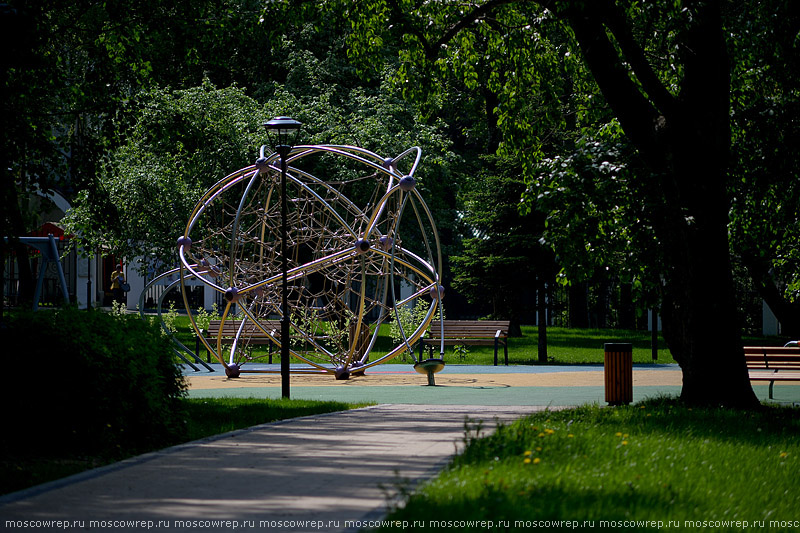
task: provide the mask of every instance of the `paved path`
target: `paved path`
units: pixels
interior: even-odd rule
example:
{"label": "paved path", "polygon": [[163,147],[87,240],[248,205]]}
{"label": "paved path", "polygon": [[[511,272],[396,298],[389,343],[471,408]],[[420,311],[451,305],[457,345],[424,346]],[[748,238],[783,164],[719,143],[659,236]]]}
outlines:
{"label": "paved path", "polygon": [[[17,526],[35,525],[37,531],[142,531],[149,527],[163,531],[359,531],[357,526],[385,515],[387,491],[395,493],[399,484],[432,476],[453,455],[464,437],[465,418],[484,420],[484,428],[496,427],[495,420],[509,421],[542,407],[514,407],[383,405],[376,407],[267,424],[157,452],[0,499],[0,528],[23,531],[24,527],[8,527],[10,519]],[[66,523],[44,527],[47,520],[62,520]]]}

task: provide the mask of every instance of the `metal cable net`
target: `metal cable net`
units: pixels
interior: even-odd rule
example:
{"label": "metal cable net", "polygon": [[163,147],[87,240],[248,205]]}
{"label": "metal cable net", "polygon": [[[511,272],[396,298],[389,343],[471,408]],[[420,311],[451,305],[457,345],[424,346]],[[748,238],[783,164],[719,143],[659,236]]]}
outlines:
{"label": "metal cable net", "polygon": [[[438,272],[442,269],[438,237],[431,213],[415,185],[414,174],[422,152],[415,147],[390,160],[358,147],[320,145],[296,147],[288,157],[287,184],[288,214],[287,218],[288,298],[291,327],[290,354],[313,371],[362,370],[408,351],[424,332],[441,302]],[[224,178],[208,190],[196,207],[179,243],[182,289],[186,295],[185,278],[196,277],[226,298],[215,343],[203,340],[208,350],[223,364],[248,372],[248,364],[266,361],[271,348],[263,343],[266,336],[276,349],[281,347],[280,328],[276,326],[281,317],[281,241],[282,235],[280,158],[275,153]],[[381,324],[398,319],[399,308],[427,305],[427,313],[401,328],[403,341],[371,358]],[[328,179],[317,178],[307,168],[331,174]]]}

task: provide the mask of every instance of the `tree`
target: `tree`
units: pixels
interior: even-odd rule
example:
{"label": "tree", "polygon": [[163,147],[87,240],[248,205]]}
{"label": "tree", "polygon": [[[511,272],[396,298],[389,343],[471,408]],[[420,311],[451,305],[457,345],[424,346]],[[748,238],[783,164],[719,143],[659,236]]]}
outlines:
{"label": "tree", "polygon": [[[550,284],[554,278],[554,258],[551,248],[539,243],[544,226],[544,217],[539,214],[521,214],[517,206],[525,186],[518,166],[492,162],[490,168],[479,172],[464,185],[465,209],[463,218],[473,236],[464,240],[462,253],[453,258],[455,275],[453,287],[467,297],[470,302],[489,309],[492,318],[511,319],[511,335],[521,335],[520,326],[523,320],[532,316],[537,292],[544,294],[546,284]],[[539,322],[541,336],[546,335],[546,319]],[[547,362],[546,347],[538,354],[541,362]]]}
{"label": "tree", "polygon": [[[175,242],[182,232],[181,221],[185,221],[202,193],[215,182],[236,169],[252,164],[263,136],[261,125],[265,111],[239,88],[218,89],[207,83],[199,87],[177,91],[156,89],[128,102],[135,114],[133,125],[126,135],[127,141],[109,154],[108,161],[101,169],[97,189],[82,191],[76,196],[72,210],[65,216],[66,227],[77,235],[81,245],[90,249],[106,248],[123,257],[145,256],[149,261],[142,264],[142,268],[158,263],[173,264],[175,256]],[[105,204],[105,213],[99,217],[97,207]]]}
{"label": "tree", "polygon": [[[87,191],[77,195],[73,209],[64,220],[69,230],[78,233],[85,246],[110,249],[120,256],[149,258],[150,263],[143,263],[142,268],[156,264],[173,264],[175,260],[175,243],[183,230],[192,210],[203,193],[221,178],[240,168],[253,164],[261,146],[268,141],[262,123],[275,115],[289,114],[304,123],[302,144],[357,144],[386,154],[397,155],[414,144],[421,145],[426,157],[418,183],[437,210],[447,209],[442,197],[450,182],[446,175],[456,156],[449,151],[447,140],[433,127],[412,128],[413,112],[407,105],[384,94],[369,94],[359,87],[340,97],[344,101],[334,107],[329,89],[294,95],[276,83],[272,98],[263,106],[238,87],[219,89],[207,82],[201,86],[180,90],[155,89],[129,101],[132,126],[125,133],[125,142],[109,154],[107,163],[101,170],[99,199]],[[96,206],[105,198],[111,215],[98,216]],[[312,174],[328,177],[327,172],[347,172],[339,168],[328,168]],[[305,73],[313,72],[314,59],[306,57]],[[307,78],[305,86],[321,86]]]}
{"label": "tree", "polygon": [[[84,0],[66,3],[47,0],[12,1],[0,7],[3,40],[2,53],[0,143],[3,147],[0,186],[0,225],[3,237],[10,237],[10,241],[26,232],[32,214],[27,211],[27,196],[36,189],[44,191],[58,189],[68,196],[76,190],[93,190],[95,174],[102,154],[110,139],[109,127],[115,106],[130,95],[132,88],[144,83],[148,75],[148,62],[137,52],[142,50],[135,46],[143,32],[141,25],[135,23],[137,13],[149,11],[146,3],[133,1],[121,6],[110,6],[103,2]],[[20,290],[24,299],[32,297],[33,286],[25,247],[12,244],[16,249],[22,281]],[[100,203],[95,210],[100,217],[107,212]]]}
{"label": "tree", "polygon": [[[529,202],[547,214],[546,227],[542,239],[558,253],[561,269],[558,282],[570,286],[570,319],[577,326],[589,327],[588,299],[585,293],[588,282],[602,287],[618,283],[639,303],[652,308],[657,304],[660,285],[659,267],[663,262],[648,211],[641,199],[646,196],[636,175],[644,170],[636,167],[635,151],[626,140],[618,122],[613,120],[592,133],[587,127],[565,155],[557,154],[539,161],[537,178],[530,180],[525,195]],[[627,323],[620,319],[620,326],[631,328],[633,317],[629,315]],[[597,325],[603,323],[599,315]],[[597,314],[604,315],[599,308]]]}
{"label": "tree", "polygon": [[732,128],[733,132],[731,193],[732,197],[731,222],[732,250],[747,269],[759,294],[780,320],[785,335],[800,336],[800,181],[798,177],[800,165],[800,153],[787,147],[800,145],[800,54],[798,49],[797,30],[800,25],[800,7],[796,2],[774,1],[736,9],[732,16],[738,30],[731,46],[734,69],[732,97]]}
{"label": "tree", "polygon": [[434,198],[434,209],[452,209],[452,180],[446,175],[457,160],[437,123],[416,129],[414,109],[386,92],[379,79],[363,84],[347,63],[338,23],[309,3],[276,2],[264,7],[258,0],[194,1],[126,0],[114,3],[85,0],[68,3],[37,0],[25,3],[17,19],[2,18],[11,31],[3,66],[3,116],[4,174],[2,195],[3,230],[26,217],[19,202],[33,186],[60,188],[73,201],[74,209],[65,220],[89,248],[99,247],[124,256],[144,255],[170,262],[174,259],[175,220],[184,220],[190,206],[209,185],[231,171],[252,163],[265,137],[261,123],[275,115],[292,114],[306,123],[304,142],[357,144],[395,155],[418,143],[425,149],[424,175],[418,185]]}
{"label": "tree", "polygon": [[[664,263],[661,271],[664,333],[674,358],[680,363],[684,378],[681,398],[689,403],[749,407],[757,405],[744,362],[739,319],[735,311],[727,229],[729,200],[727,178],[731,139],[729,115],[730,74],[721,0],[645,3],[614,2],[610,0],[582,1],[526,1],[488,0],[464,9],[462,5],[379,1],[360,7],[353,26],[379,33],[388,12],[403,21],[397,26],[406,33],[407,60],[440,62],[442,57],[462,53],[461,64],[474,65],[473,47],[459,45],[469,33],[495,32],[494,27],[502,28],[499,45],[489,50],[492,56],[517,58],[519,68],[505,74],[516,81],[505,85],[503,95],[514,100],[516,90],[532,81],[542,84],[537,71],[528,62],[531,51],[502,46],[506,35],[526,34],[534,40],[553,17],[566,25],[609,109],[613,112],[646,171],[636,175]],[[522,162],[524,145],[539,149],[541,141],[530,141],[531,126],[501,103],[497,109],[505,142],[513,142]],[[520,14],[529,21],[527,25],[519,25]]]}

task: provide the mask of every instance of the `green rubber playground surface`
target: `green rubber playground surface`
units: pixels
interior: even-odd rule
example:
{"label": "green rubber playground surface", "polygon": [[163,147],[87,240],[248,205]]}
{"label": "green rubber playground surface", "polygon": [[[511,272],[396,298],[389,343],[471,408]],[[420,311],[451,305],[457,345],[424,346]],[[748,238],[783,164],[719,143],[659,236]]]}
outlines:
{"label": "green rubber playground surface", "polygon": [[[450,365],[436,375],[436,386],[428,386],[426,377],[408,369],[396,370],[379,367],[363,378],[337,382],[330,376],[322,375],[313,377],[292,375],[290,381],[290,396],[299,399],[387,404],[516,406],[572,406],[595,403],[603,406],[606,402],[602,365],[568,366],[531,366],[487,367]],[[188,374],[190,384],[189,397],[280,398],[282,392],[280,376],[276,374],[244,374],[236,380],[226,378],[222,372]],[[681,390],[681,374],[677,365],[634,365],[633,401],[637,402],[651,397],[679,395]],[[800,385],[778,383],[774,387],[774,400],[768,400],[768,384],[754,384],[753,389],[761,400],[779,403],[800,403]]]}
{"label": "green rubber playground surface", "polygon": [[[394,386],[347,388],[321,387],[295,387],[291,389],[291,398],[299,399],[352,402],[370,402],[382,404],[459,405],[494,405],[569,406],[595,403],[604,404],[604,387],[474,387],[451,387],[441,386],[431,387],[421,386]],[[277,387],[243,387],[234,389],[208,389],[188,392],[190,398],[208,397],[281,398],[281,389]],[[673,386],[663,387],[640,387],[634,389],[634,402],[650,397],[666,394],[678,396],[681,387]],[[764,395],[766,399],[766,386]]]}

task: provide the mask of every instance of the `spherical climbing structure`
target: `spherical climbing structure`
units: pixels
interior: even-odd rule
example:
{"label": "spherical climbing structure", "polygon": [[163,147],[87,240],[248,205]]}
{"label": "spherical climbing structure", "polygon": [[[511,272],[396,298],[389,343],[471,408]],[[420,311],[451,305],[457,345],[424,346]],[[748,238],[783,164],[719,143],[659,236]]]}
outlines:
{"label": "spherical climbing structure", "polygon": [[[273,325],[281,319],[281,162],[278,154],[265,155],[265,146],[255,164],[232,173],[211,187],[198,202],[177,242],[180,262],[180,285],[190,317],[185,281],[193,276],[224,297],[217,339],[200,336],[206,348],[227,370],[249,372],[267,357],[264,348],[251,342],[253,335],[267,336],[277,349],[287,341],[295,363],[293,371],[333,373],[339,375],[359,372],[407,352],[414,358],[412,349],[441,307],[440,289],[441,251],[433,216],[418,189],[415,175],[422,153],[416,146],[393,158],[385,158],[365,149],[351,146],[317,145],[294,147],[287,158],[287,214],[288,304],[291,329],[290,339],[283,339]],[[416,307],[425,311],[416,322],[398,327],[403,341],[373,356],[380,325],[399,320],[400,309]],[[225,322],[236,325],[233,339],[222,335]]]}

